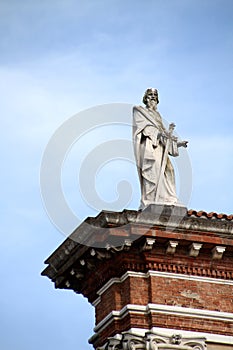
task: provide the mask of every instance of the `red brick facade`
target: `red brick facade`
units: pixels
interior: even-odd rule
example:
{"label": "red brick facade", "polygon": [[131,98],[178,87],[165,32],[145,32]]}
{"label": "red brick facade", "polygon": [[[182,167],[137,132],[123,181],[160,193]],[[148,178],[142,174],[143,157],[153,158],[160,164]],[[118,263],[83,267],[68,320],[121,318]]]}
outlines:
{"label": "red brick facade", "polygon": [[[96,314],[95,335],[91,341],[96,349],[111,349],[115,347],[105,347],[106,341],[116,341],[114,337],[134,329],[147,332],[158,329],[166,331],[173,330],[195,334],[203,334],[212,341],[216,342],[216,346],[228,349],[233,349],[233,225],[231,217],[218,217],[206,214],[203,218],[200,213],[189,211],[188,215],[181,220],[176,227],[166,228],[166,215],[156,220],[152,214],[135,222],[135,212],[127,214],[134,218],[126,224],[121,224],[126,215],[117,217],[117,221],[112,215],[105,220],[109,222],[104,224],[106,228],[101,235],[95,230],[88,236],[89,242],[100,242],[95,246],[73,243],[72,236],[46,261],[49,265],[43,273],[53,280],[57,288],[67,288],[83,294],[95,306]],[[113,244],[120,239],[120,245]],[[147,340],[137,340],[144,344]],[[218,344],[216,339],[220,339]]]}
{"label": "red brick facade", "polygon": [[96,322],[98,323],[113,310],[119,311],[125,306],[129,304],[140,305],[146,305],[151,303],[158,304],[176,306],[188,308],[202,309],[225,312],[233,312],[233,283],[230,285],[221,284],[209,282],[203,282],[199,280],[178,279],[174,277],[161,277],[152,275],[148,277],[129,277],[121,283],[115,283],[108,288],[101,296],[101,300],[96,307]]}

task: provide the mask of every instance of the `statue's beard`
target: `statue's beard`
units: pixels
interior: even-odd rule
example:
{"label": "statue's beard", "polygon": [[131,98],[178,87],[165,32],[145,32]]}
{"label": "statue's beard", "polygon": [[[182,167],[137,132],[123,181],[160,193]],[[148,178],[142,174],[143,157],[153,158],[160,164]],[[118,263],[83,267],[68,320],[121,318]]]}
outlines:
{"label": "statue's beard", "polygon": [[157,107],[157,101],[153,99],[152,100],[148,100],[147,103],[147,107],[150,109],[156,109]]}

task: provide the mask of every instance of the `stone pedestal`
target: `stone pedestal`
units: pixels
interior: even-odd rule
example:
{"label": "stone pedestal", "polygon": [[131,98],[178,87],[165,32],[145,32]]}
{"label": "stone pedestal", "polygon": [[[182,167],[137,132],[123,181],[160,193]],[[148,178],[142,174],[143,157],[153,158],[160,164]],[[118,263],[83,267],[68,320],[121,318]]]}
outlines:
{"label": "stone pedestal", "polygon": [[133,350],[137,349],[148,350],[170,349],[185,350],[233,350],[233,217],[221,214],[189,211],[182,207],[168,206],[152,206],[142,212],[126,210],[120,213],[102,211],[96,218],[88,218],[75,231],[46,261],[48,265],[42,274],[49,277],[54,283],[56,288],[71,289],[85,296],[96,309],[96,324],[93,337],[89,340],[97,350]]}

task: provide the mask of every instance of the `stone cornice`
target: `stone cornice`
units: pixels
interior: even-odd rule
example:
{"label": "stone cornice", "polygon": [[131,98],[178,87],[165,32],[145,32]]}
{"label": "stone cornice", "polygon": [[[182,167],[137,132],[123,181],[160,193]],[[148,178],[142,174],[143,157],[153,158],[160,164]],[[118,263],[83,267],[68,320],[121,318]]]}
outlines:
{"label": "stone cornice", "polygon": [[[42,273],[54,282],[56,288],[72,289],[76,292],[81,293],[92,302],[99,296],[95,293],[112,277],[119,277],[128,271],[145,272],[152,270],[159,272],[191,276],[195,276],[233,281],[233,221],[224,217],[218,218],[214,216],[207,217],[188,215],[186,208],[171,206],[152,206],[143,212],[128,210],[121,212],[113,212],[103,211],[95,218],[87,218],[45,262],[48,266]],[[93,274],[97,265],[102,272],[101,279]],[[110,264],[113,257],[115,262],[120,259],[120,269],[116,266]],[[135,255],[133,259],[127,258],[131,252]],[[97,290],[92,290],[94,285]],[[89,284],[86,279],[88,276]]]}

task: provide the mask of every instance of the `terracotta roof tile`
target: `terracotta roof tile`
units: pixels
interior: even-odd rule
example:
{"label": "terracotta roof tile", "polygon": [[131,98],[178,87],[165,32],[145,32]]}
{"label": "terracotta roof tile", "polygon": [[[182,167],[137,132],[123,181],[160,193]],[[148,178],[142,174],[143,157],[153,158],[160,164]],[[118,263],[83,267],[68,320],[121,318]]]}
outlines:
{"label": "terracotta roof tile", "polygon": [[223,213],[219,213],[213,212],[208,213],[204,211],[198,211],[190,209],[189,211],[188,209],[188,216],[205,217],[211,219],[213,218],[229,220],[233,220],[233,214],[229,215]]}

